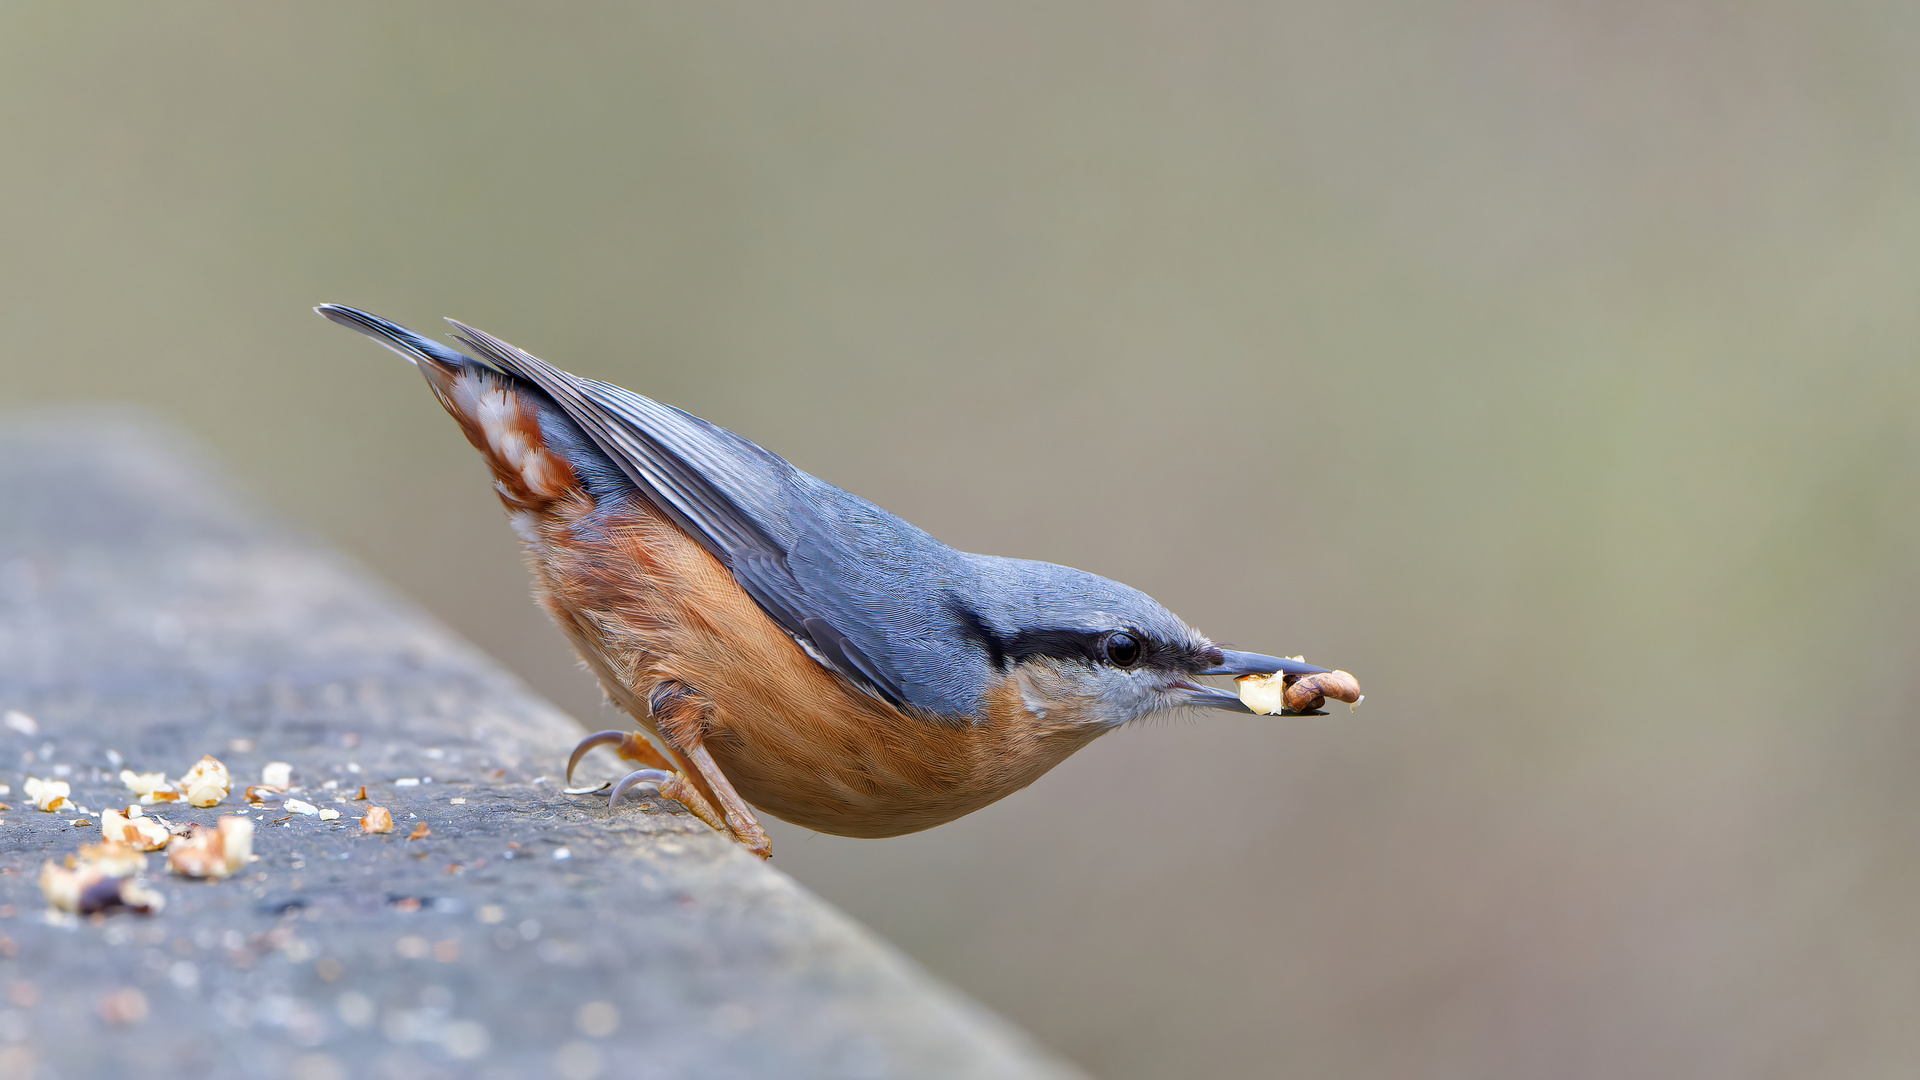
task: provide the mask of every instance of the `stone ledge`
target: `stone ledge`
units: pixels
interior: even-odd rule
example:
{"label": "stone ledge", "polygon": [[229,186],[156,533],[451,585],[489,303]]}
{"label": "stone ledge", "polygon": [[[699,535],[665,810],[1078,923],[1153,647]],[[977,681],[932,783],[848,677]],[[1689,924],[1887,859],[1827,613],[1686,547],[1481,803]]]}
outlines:
{"label": "stone ledge", "polygon": [[[32,716],[37,734],[0,726],[0,780],[13,785],[0,831],[0,1077],[164,1075],[322,1080],[338,1077],[1071,1077],[1079,1075],[770,867],[750,857],[668,802],[633,802],[610,816],[601,797],[563,796],[557,774],[581,729],[482,656],[330,554],[261,521],[226,495],[233,487],[175,435],[135,416],[100,412],[38,415],[0,426],[0,705]],[[155,855],[149,875],[168,900],[163,914],[49,919],[36,882],[39,865],[99,839],[99,831],[31,808],[20,789],[26,775],[60,776],[92,811],[128,803],[116,764],[176,776],[205,752],[220,756],[244,785],[269,761],[289,761],[306,800],[343,812],[337,821],[255,810],[257,861],[239,877],[211,885],[169,876]],[[337,802],[362,786],[397,819],[392,835],[363,836],[354,821],[367,803]],[[207,822],[246,809],[236,795],[220,808],[164,810],[174,820]]]}

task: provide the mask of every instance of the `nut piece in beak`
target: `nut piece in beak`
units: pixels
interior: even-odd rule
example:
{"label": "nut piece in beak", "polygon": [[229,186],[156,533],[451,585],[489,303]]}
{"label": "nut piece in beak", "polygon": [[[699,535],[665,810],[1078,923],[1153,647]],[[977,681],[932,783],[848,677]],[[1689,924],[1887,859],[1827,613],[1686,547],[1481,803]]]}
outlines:
{"label": "nut piece in beak", "polygon": [[1254,714],[1273,715],[1284,712],[1307,713],[1316,711],[1330,698],[1348,703],[1352,709],[1364,699],[1356,678],[1344,670],[1302,675],[1281,673],[1262,676],[1244,676],[1237,680],[1240,699]]}

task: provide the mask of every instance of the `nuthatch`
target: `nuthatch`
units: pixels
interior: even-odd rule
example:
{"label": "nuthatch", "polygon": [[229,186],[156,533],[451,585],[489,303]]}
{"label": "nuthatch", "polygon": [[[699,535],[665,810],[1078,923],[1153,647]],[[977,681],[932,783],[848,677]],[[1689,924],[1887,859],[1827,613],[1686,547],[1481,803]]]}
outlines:
{"label": "nuthatch", "polygon": [[816,831],[856,837],[892,837],[946,823],[1024,787],[1100,734],[1147,715],[1190,705],[1249,712],[1236,695],[1195,682],[1202,676],[1324,672],[1299,661],[1221,648],[1137,589],[1063,565],[958,552],[879,507],[806,474],[745,438],[689,414],[603,382],[582,379],[456,321],[457,335],[483,362],[366,312],[325,304],[319,314],[372,337],[412,362],[488,464],[535,581],[535,594],[616,704],[646,733],[598,732],[575,749],[567,775],[589,748],[605,744],[643,767],[613,786],[613,802],[638,783],[650,785],[764,857],[771,848],[749,805]]}

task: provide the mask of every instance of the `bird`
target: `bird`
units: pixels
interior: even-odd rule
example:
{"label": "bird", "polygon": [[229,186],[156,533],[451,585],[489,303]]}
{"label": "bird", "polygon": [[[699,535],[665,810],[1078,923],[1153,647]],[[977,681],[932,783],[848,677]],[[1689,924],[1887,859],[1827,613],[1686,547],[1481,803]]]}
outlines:
{"label": "bird", "polygon": [[1223,648],[1138,589],[1054,563],[961,552],[870,502],[812,476],[737,433],[630,391],[566,372],[498,338],[449,318],[465,353],[363,310],[326,303],[313,310],[409,359],[487,465],[534,582],[534,594],[614,704],[638,726],[587,735],[568,760],[567,781],[586,752],[605,745],[636,768],[611,787],[610,808],[635,788],[651,788],[764,859],[772,846],[754,810],[823,833],[870,838],[910,834],[954,820],[1023,788],[1100,735],[1146,717],[1189,706],[1251,713],[1238,695],[1197,681],[1208,676],[1306,676],[1328,671],[1300,660]]}

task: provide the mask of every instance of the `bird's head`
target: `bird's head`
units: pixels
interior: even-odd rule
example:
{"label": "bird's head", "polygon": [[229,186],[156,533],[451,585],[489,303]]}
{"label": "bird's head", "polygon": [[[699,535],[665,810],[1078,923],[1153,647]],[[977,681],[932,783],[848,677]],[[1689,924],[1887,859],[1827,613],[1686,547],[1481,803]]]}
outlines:
{"label": "bird's head", "polygon": [[959,603],[960,619],[972,644],[986,653],[989,667],[1016,681],[1025,707],[1042,718],[1058,717],[1109,728],[1176,707],[1200,707],[1249,712],[1236,694],[1198,682],[1203,677],[1323,672],[1323,668],[1273,656],[1223,649],[1141,591],[1087,572],[1052,564],[976,556],[986,565],[978,587]]}

